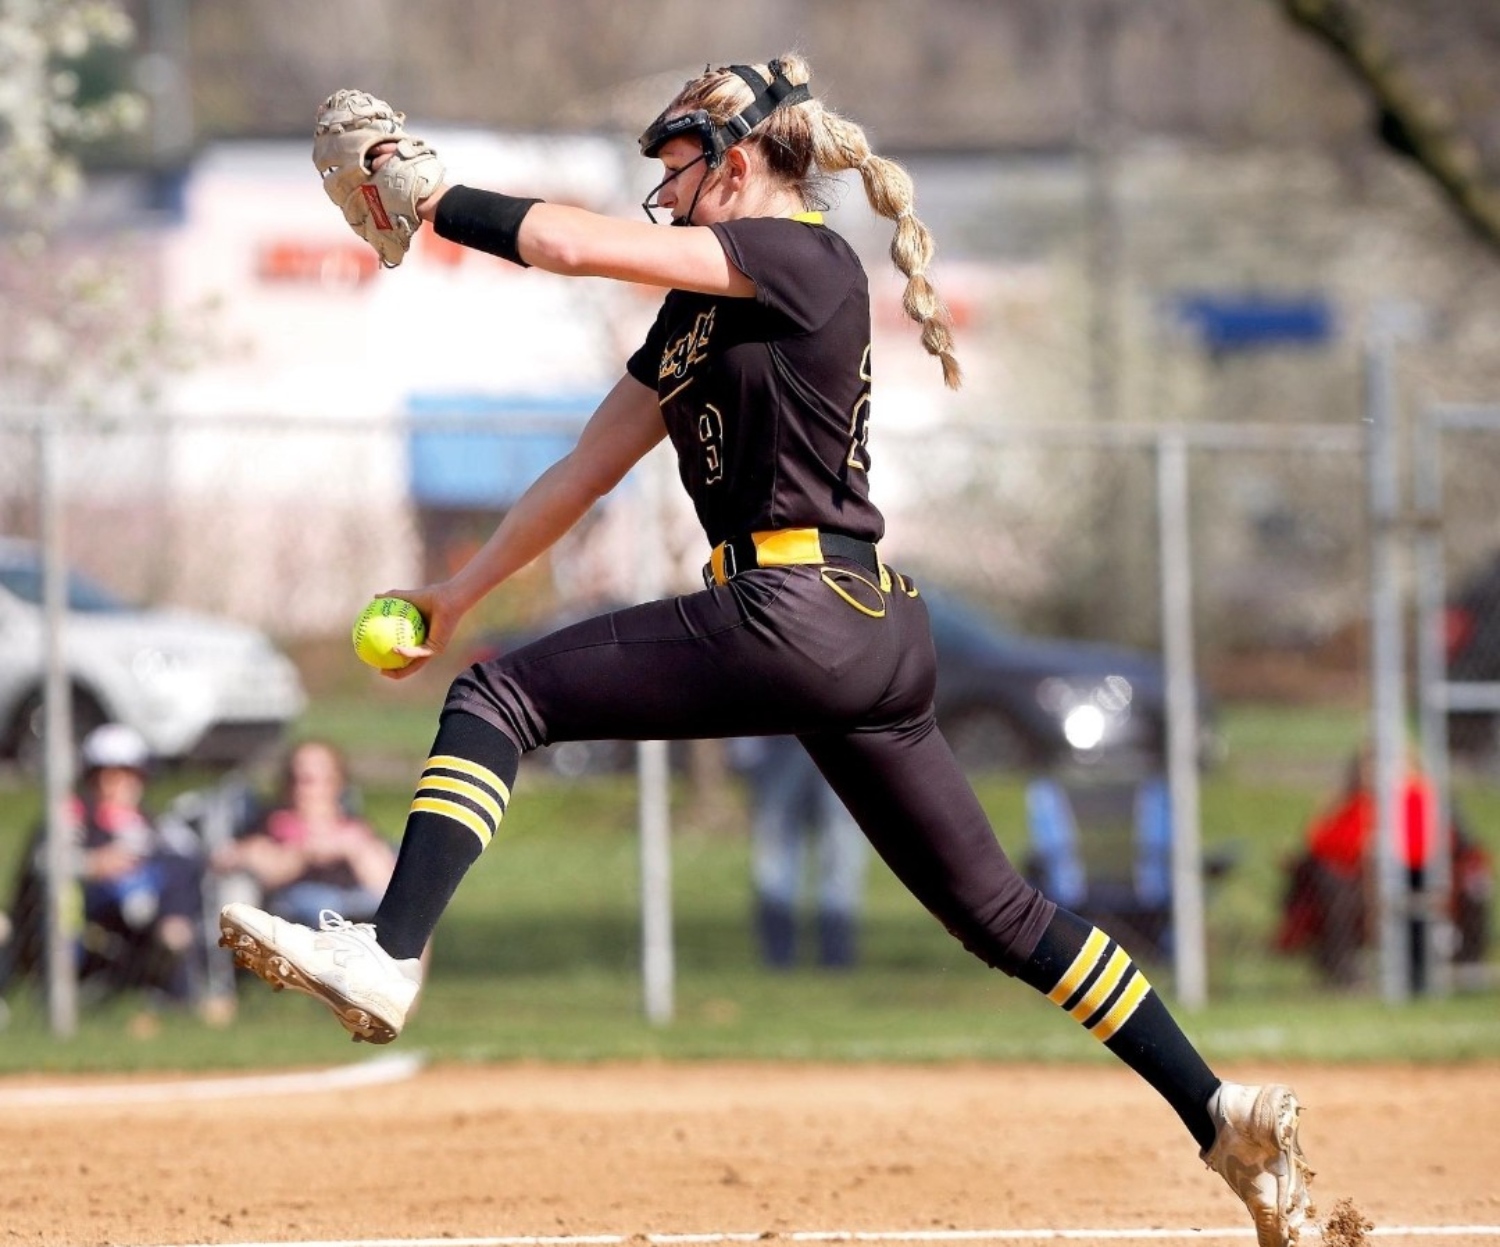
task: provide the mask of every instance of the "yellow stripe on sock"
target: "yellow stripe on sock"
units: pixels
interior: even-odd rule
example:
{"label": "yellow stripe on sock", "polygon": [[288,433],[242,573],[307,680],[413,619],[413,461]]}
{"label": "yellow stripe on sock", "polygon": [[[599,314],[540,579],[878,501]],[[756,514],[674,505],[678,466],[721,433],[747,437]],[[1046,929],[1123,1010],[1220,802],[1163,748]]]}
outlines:
{"label": "yellow stripe on sock", "polygon": [[418,794],[432,790],[444,791],[467,798],[479,805],[491,815],[491,823],[497,826],[504,814],[504,807],[489,791],[469,781],[443,776],[424,774],[417,787]]}
{"label": "yellow stripe on sock", "polygon": [[1131,960],[1121,947],[1117,946],[1102,972],[1081,1001],[1069,1011],[1070,1015],[1080,1022],[1084,1022],[1096,1012],[1120,984],[1124,976],[1132,967]]}
{"label": "yellow stripe on sock", "polygon": [[467,807],[454,802],[438,798],[426,798],[419,796],[412,801],[410,813],[427,812],[450,818],[471,830],[479,837],[482,847],[487,847],[494,834],[494,827],[486,823],[480,815]]}
{"label": "yellow stripe on sock", "polygon": [[489,786],[498,796],[503,806],[508,806],[511,796],[508,786],[496,775],[486,768],[465,758],[452,755],[436,755],[428,758],[423,773],[435,767],[466,774]]}
{"label": "yellow stripe on sock", "polygon": [[1108,938],[1099,928],[1094,928],[1067,971],[1048,995],[1049,1000],[1060,1006],[1070,998],[1093,969],[1108,942]]}
{"label": "yellow stripe on sock", "polygon": [[1109,1011],[1090,1032],[1102,1042],[1108,1042],[1130,1018],[1146,995],[1151,991],[1151,986],[1144,976],[1138,972],[1119,999]]}

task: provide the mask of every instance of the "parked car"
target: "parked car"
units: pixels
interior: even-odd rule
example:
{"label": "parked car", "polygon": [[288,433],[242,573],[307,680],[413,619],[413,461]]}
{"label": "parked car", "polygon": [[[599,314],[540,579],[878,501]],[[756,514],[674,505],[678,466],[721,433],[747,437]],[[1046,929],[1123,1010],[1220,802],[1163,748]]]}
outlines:
{"label": "parked car", "polygon": [[[1164,765],[1166,742],[1165,671],[1160,658],[1144,651],[1066,639],[1044,639],[1018,634],[960,596],[923,587],[922,594],[930,612],[938,672],[936,711],[943,732],[966,769],[1017,771],[1046,769],[1070,762],[1102,762],[1124,769],[1147,769]],[[538,758],[559,773],[573,775],[628,767],[634,753],[619,742],[569,742],[543,750]],[[536,630],[485,637],[472,657],[476,662],[508,652],[579,617],[569,613]],[[1200,761],[1210,762],[1218,753],[1214,706],[1208,696],[1199,693]]]}
{"label": "parked car", "polygon": [[[1457,682],[1500,683],[1500,552],[1465,581],[1449,602],[1445,614],[1445,643],[1448,681]],[[1462,711],[1449,714],[1449,736],[1451,748],[1462,754],[1481,756],[1493,754],[1500,745],[1500,716],[1488,711]]]}
{"label": "parked car", "polygon": [[[1166,749],[1166,680],[1163,662],[1152,652],[1070,639],[1039,638],[1018,633],[975,605],[951,593],[924,587],[937,658],[936,713],[943,732],[966,769],[1042,770],[1073,762],[1107,763],[1120,769],[1149,769],[1164,765]],[[1200,689],[1197,698],[1200,762],[1211,762],[1218,754],[1214,704]]]}
{"label": "parked car", "polygon": [[[305,693],[296,667],[263,633],[239,623],[185,611],[136,608],[82,575],[70,571],[66,586],[65,665],[72,692],[74,738],[107,721],[124,722],[141,733],[157,759],[218,764],[241,762],[277,742],[306,704]],[[41,555],[35,543],[0,537],[0,757],[33,764],[41,749],[45,657]]]}

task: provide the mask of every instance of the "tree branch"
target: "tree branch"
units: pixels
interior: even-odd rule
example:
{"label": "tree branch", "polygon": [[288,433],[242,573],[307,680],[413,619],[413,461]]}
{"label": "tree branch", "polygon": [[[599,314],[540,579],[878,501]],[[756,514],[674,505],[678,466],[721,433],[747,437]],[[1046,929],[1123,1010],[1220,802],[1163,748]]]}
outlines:
{"label": "tree branch", "polygon": [[1435,181],[1463,220],[1490,246],[1500,251],[1500,190],[1490,181],[1475,145],[1461,132],[1447,107],[1419,86],[1404,69],[1396,52],[1379,36],[1355,0],[1277,0],[1289,19],[1324,43],[1370,96],[1379,110],[1381,132],[1388,145],[1410,157]]}

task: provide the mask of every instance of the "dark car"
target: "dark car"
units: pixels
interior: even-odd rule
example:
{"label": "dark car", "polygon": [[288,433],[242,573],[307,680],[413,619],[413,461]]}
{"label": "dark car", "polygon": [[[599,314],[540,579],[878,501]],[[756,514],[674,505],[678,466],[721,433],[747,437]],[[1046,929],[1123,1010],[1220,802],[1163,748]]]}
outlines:
{"label": "dark car", "polygon": [[[1125,770],[1161,767],[1165,756],[1165,673],[1160,659],[1146,652],[1073,640],[1040,639],[1013,632],[975,606],[950,593],[922,589],[931,616],[938,671],[936,706],[940,726],[966,769],[1016,771],[1042,769],[1073,762],[1102,762]],[[536,759],[561,774],[575,775],[630,766],[634,751],[618,742],[569,742],[540,751]],[[476,662],[511,650],[580,617],[571,613],[540,629],[489,636],[472,656]],[[1213,755],[1213,709],[1206,697],[1199,696],[1202,759]]]}
{"label": "dark car", "polygon": [[[1102,762],[1121,769],[1150,769],[1164,764],[1166,745],[1166,685],[1164,665],[1155,654],[1116,646],[1066,639],[1042,639],[1014,632],[974,605],[946,592],[923,590],[931,619],[938,671],[936,709],[941,728],[966,769],[1036,770],[1076,762]],[[1200,760],[1214,755],[1213,706],[1199,693]]]}
{"label": "dark car", "polygon": [[[1500,552],[1468,579],[1450,601],[1445,612],[1445,646],[1449,682],[1500,683]],[[1449,744],[1458,753],[1478,756],[1493,753],[1497,746],[1497,715],[1490,711],[1460,711],[1449,714]]]}

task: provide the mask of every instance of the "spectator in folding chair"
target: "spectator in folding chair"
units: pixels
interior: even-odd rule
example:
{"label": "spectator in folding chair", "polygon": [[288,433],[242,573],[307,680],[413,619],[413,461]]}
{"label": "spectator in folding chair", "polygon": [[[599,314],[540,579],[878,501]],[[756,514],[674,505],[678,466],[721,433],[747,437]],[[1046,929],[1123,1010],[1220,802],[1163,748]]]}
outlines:
{"label": "spectator in folding chair", "polygon": [[137,732],[121,724],[105,724],[89,734],[82,743],[83,791],[73,807],[82,849],[80,868],[84,917],[84,973],[95,958],[118,987],[140,986],[175,1005],[196,1005],[201,992],[204,952],[203,860],[200,847],[189,831],[153,817],[144,806],[150,763],[149,748]]}
{"label": "spectator in folding chair", "polygon": [[[108,995],[136,989],[147,992],[156,1003],[196,1007],[201,997],[206,946],[204,935],[203,863],[200,847],[189,829],[151,815],[144,803],[151,762],[148,745],[133,728],[108,723],[91,731],[81,744],[81,788],[68,807],[78,849],[76,881],[83,914],[76,968],[80,981]],[[5,981],[38,970],[44,965],[46,876],[43,831],[39,827],[27,852],[12,907],[13,939],[0,975]]]}
{"label": "spectator in folding chair", "polygon": [[[1371,943],[1374,881],[1369,845],[1377,823],[1373,749],[1367,744],[1351,758],[1341,792],[1310,821],[1303,850],[1287,864],[1281,920],[1273,943],[1278,952],[1309,952],[1323,981],[1331,987],[1350,987],[1360,983],[1360,952]],[[1452,856],[1452,894],[1446,902],[1456,935],[1453,960],[1461,965],[1478,963],[1487,952],[1494,879],[1493,864],[1482,846],[1466,831],[1456,811],[1448,822]],[[1405,884],[1413,896],[1423,891],[1432,854],[1440,839],[1436,834],[1437,796],[1414,751],[1409,751],[1399,793],[1397,853]],[[1428,916],[1415,906],[1407,919],[1408,971],[1413,991],[1426,991],[1430,972],[1427,938]]]}
{"label": "spectator in folding chair", "polygon": [[366,921],[375,911],[393,872],[396,856],[394,848],[348,806],[349,780],[343,756],[331,743],[311,739],[297,744],[287,756],[278,803],[254,831],[217,848],[211,861],[219,875],[245,875],[262,896],[265,909],[285,919],[316,927],[323,910],[333,910],[353,921]]}

